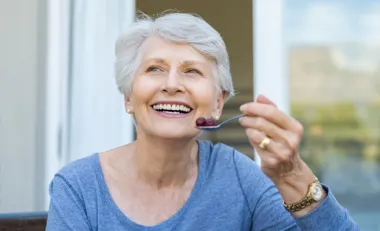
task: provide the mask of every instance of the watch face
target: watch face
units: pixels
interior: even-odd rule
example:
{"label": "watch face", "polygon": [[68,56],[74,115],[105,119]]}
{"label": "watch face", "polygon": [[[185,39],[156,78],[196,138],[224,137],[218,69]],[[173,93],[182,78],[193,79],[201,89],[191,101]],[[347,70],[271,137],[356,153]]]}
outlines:
{"label": "watch face", "polygon": [[312,189],[312,196],[315,201],[320,201],[323,195],[323,189],[321,185],[320,184],[316,184]]}

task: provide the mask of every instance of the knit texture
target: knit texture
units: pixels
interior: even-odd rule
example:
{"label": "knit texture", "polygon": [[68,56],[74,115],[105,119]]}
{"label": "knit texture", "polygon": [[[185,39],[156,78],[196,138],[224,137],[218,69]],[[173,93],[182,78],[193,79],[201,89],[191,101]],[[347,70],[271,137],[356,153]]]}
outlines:
{"label": "knit texture", "polygon": [[94,154],[75,161],[67,165],[56,174],[50,185],[50,194],[51,198],[46,231],[69,231],[67,230],[86,231],[92,230],[117,231],[122,230],[139,231],[193,231],[197,230],[214,231],[227,231],[296,230],[321,231],[360,230],[352,220],[345,209],[340,206],[326,185],[324,186],[328,193],[327,198],[315,209],[304,217],[295,218],[283,208],[281,196],[272,182],[251,159],[225,144],[213,144],[208,141],[199,141],[199,173],[193,190],[189,198],[180,210],[167,220],[154,226],[146,226],[138,224],[124,215],[112,199],[105,182],[99,160],[99,154]]}

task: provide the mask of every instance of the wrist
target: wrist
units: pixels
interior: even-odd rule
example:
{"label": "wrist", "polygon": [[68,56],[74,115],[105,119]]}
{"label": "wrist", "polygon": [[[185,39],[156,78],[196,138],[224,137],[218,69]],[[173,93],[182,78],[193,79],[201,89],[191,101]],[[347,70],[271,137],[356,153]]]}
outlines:
{"label": "wrist", "polygon": [[299,210],[295,211],[289,211],[292,215],[296,217],[300,217],[304,216],[320,205],[322,202],[327,196],[327,195],[326,191],[322,188],[321,194],[322,192],[322,194],[319,201],[314,201],[310,204]]}
{"label": "wrist", "polygon": [[299,168],[284,176],[279,180],[277,186],[283,198],[283,202],[286,209],[291,212],[293,216],[301,216],[305,215],[319,205],[322,200],[326,197],[326,193],[319,182],[310,169],[305,163],[301,161],[299,165],[298,164]]}
{"label": "wrist", "polygon": [[315,180],[315,176],[309,167],[301,160],[299,164],[297,164],[298,168],[295,169],[291,172],[287,174],[282,176],[276,183],[276,185],[283,198],[286,203],[294,203],[302,199],[306,195],[308,190],[308,186]]}
{"label": "wrist", "polygon": [[283,203],[284,207],[295,216],[301,216],[305,215],[319,205],[324,198],[326,197],[326,193],[323,188],[318,179],[315,176],[315,180],[312,183],[308,185],[308,189],[306,195],[300,200],[294,203],[286,203],[284,200]]}

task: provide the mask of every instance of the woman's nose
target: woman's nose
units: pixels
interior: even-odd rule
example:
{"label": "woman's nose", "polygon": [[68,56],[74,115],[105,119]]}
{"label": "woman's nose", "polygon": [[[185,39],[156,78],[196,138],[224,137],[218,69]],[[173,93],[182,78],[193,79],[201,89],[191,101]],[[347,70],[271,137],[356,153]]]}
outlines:
{"label": "woman's nose", "polygon": [[180,75],[176,72],[178,71],[171,71],[168,75],[163,86],[163,91],[164,91],[170,94],[174,94],[179,92],[183,92],[184,91],[184,87],[182,83]]}

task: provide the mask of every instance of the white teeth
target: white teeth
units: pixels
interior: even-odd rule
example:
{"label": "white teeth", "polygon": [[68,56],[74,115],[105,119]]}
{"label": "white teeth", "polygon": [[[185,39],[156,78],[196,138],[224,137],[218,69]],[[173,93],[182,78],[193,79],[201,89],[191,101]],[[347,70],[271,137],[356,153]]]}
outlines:
{"label": "white teeth", "polygon": [[188,107],[184,105],[172,104],[155,104],[154,106],[153,104],[153,109],[158,110],[164,110],[170,113],[178,114],[179,113],[185,113],[190,112],[191,109]]}

